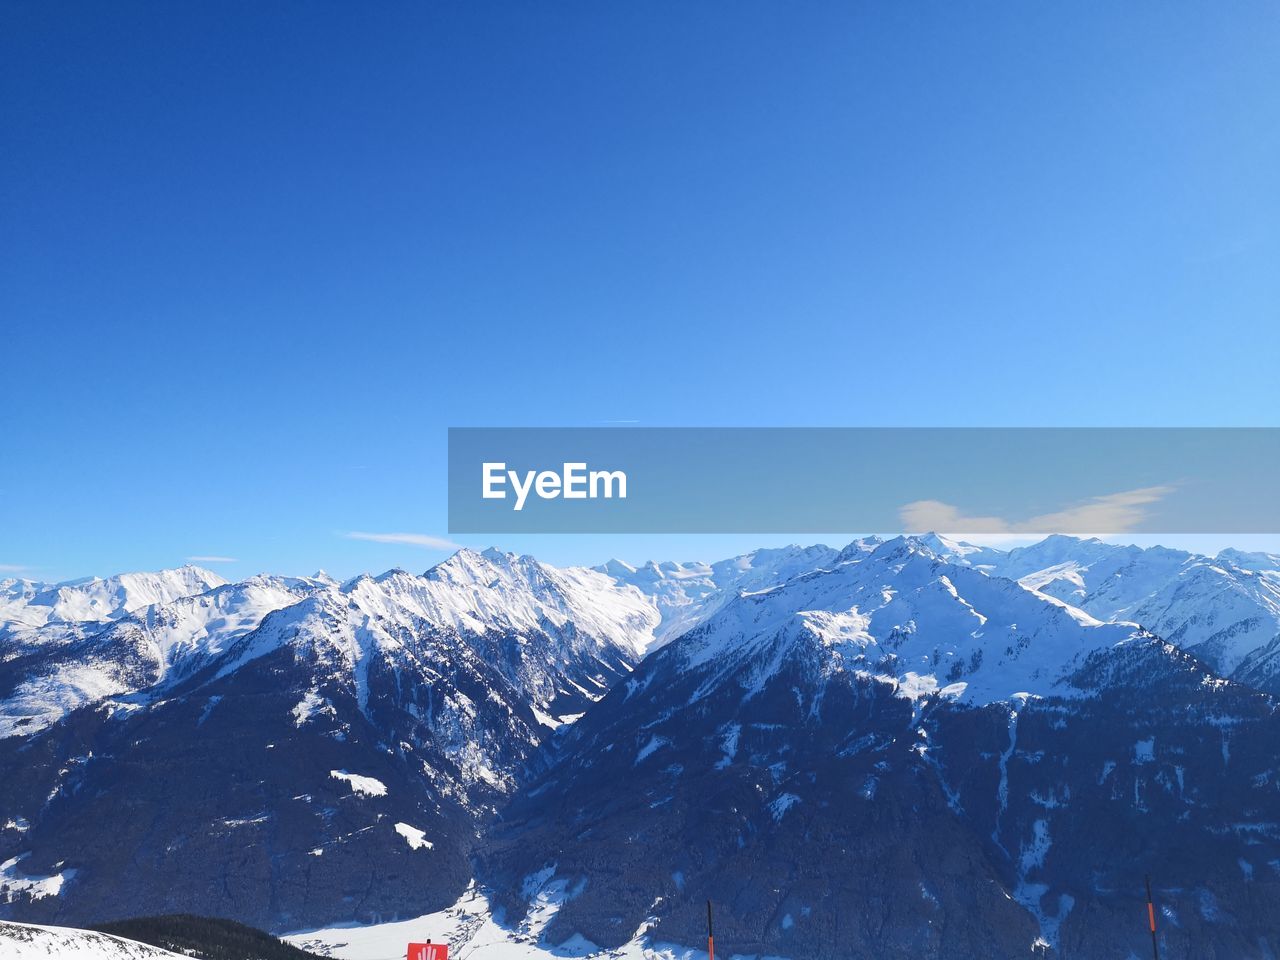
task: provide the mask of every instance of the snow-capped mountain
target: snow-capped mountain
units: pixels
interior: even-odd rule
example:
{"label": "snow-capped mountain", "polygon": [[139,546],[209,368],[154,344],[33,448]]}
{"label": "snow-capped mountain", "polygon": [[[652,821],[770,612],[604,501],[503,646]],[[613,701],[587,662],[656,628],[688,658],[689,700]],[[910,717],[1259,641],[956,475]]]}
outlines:
{"label": "snow-capped mountain", "polygon": [[732,951],[780,956],[1086,956],[1141,948],[1129,927],[1135,865],[1154,874],[1172,918],[1163,933],[1166,956],[1188,956],[1207,936],[1235,957],[1280,952],[1280,942],[1253,918],[1273,911],[1280,888],[1275,706],[1269,694],[1280,676],[1276,558],[1225,551],[1216,558],[1060,537],[1008,552],[931,536],[758,551],[727,561],[561,569],[496,550],[462,551],[421,575],[398,570],[346,580],[261,576],[233,584],[193,568],[49,587],[7,580],[0,623],[0,917],[74,923],[185,910],[225,915],[275,931],[414,916],[451,907],[479,876],[513,936],[583,953],[643,942],[699,943],[702,899],[722,904],[722,940]]}
{"label": "snow-capped mountain", "polygon": [[[23,642],[0,654],[0,738],[18,733],[30,734],[58,720],[79,706],[111,700],[134,706],[143,690],[153,697],[171,683],[197,670],[201,665],[222,653],[233,640],[256,629],[267,614],[291,605],[328,584],[320,580],[261,576],[236,584],[219,583],[195,595],[183,595],[142,606],[119,607],[111,621],[49,622],[24,634]],[[203,581],[187,580],[188,586],[199,587]],[[143,575],[126,575],[133,580]]]}
{"label": "snow-capped mountain", "polygon": [[543,934],[551,944],[582,938],[606,948],[629,943],[643,925],[659,940],[695,944],[703,930],[702,901],[721,903],[717,938],[730,953],[825,957],[1120,955],[1143,949],[1141,874],[1152,872],[1170,917],[1165,956],[1191,956],[1210,940],[1232,956],[1262,956],[1280,946],[1264,917],[1280,903],[1275,815],[1280,803],[1274,744],[1280,717],[1271,698],[1223,680],[1198,661],[1135,625],[1109,624],[1004,578],[940,558],[920,539],[889,541],[864,558],[733,599],[697,628],[655,652],[564,736],[552,767],[529,782],[504,810],[483,853],[480,879],[496,890],[508,917],[517,918],[552,893],[564,901]]}
{"label": "snow-capped mountain", "polygon": [[[397,570],[344,582],[259,578],[135,611],[97,633],[8,661],[0,695],[8,725],[0,746],[0,805],[10,825],[0,830],[0,857],[14,875],[0,910],[28,919],[75,921],[185,909],[216,913],[275,928],[355,916],[369,919],[451,903],[471,878],[468,857],[479,825],[537,761],[536,748],[628,674],[659,618],[644,597],[591,570],[562,571],[499,551],[463,551],[421,576]],[[121,874],[121,862],[146,865]]]}
{"label": "snow-capped mountain", "polygon": [[108,621],[150,605],[167,603],[182,597],[196,595],[225,584],[225,580],[213,572],[191,565],[152,573],[126,573],[104,579],[94,578],[50,584],[26,580],[12,579],[0,581],[0,628],[34,628],[52,624],[98,623]]}
{"label": "snow-capped mountain", "polygon": [[610,576],[617,584],[633,586],[651,600],[662,618],[654,632],[654,645],[660,645],[688,631],[738,593],[766,588],[819,568],[849,559],[861,549],[872,549],[879,541],[875,538],[856,541],[843,553],[822,545],[760,549],[747,554],[713,563],[662,561],[649,561],[638,568],[616,558],[592,569]]}
{"label": "snow-capped mountain", "polygon": [[1227,548],[1218,553],[1216,559],[1222,563],[1243,570],[1280,575],[1280,555],[1257,551],[1250,552]]}
{"label": "snow-capped mountain", "polygon": [[89,958],[93,960],[179,960],[184,956],[142,943],[89,930],[23,924],[0,921],[0,955],[9,960],[58,960],[66,957]]}
{"label": "snow-capped mountain", "polygon": [[1273,568],[1271,555],[1226,550],[1214,558],[1162,547],[1142,548],[1058,535],[1005,553],[988,548],[977,554],[951,542],[944,554],[957,563],[974,565],[994,575],[1011,578],[1029,588],[1069,603],[1102,620],[1136,622],[1211,665],[1218,673],[1280,693],[1280,678],[1267,658],[1251,655],[1280,638],[1280,574]]}

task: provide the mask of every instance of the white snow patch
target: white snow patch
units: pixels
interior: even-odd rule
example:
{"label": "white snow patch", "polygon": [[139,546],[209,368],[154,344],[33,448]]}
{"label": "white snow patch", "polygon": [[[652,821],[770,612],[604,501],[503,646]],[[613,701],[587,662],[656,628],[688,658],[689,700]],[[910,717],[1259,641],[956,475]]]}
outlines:
{"label": "white snow patch", "polygon": [[25,875],[19,871],[18,864],[27,857],[29,853],[22,853],[0,864],[0,886],[7,887],[6,900],[16,899],[18,895],[25,895],[33,899],[41,899],[46,897],[59,895],[65,882],[74,878],[76,871],[72,869],[67,869],[48,876]]}
{"label": "white snow patch", "polygon": [[715,765],[715,769],[724,769],[731,765],[736,756],[742,728],[740,724],[732,724],[725,728],[725,733],[721,745],[724,755]]}
{"label": "white snow patch", "polygon": [[769,809],[775,822],[780,821],[783,816],[796,804],[800,802],[800,797],[794,794],[788,792],[782,794],[771,803],[769,805]]}
{"label": "white snow patch", "polygon": [[398,822],[394,825],[396,832],[406,840],[411,849],[433,849],[433,843],[425,839],[425,832],[406,823]]}
{"label": "white snow patch", "polygon": [[291,712],[294,719],[295,727],[300,727],[320,713],[333,712],[327,700],[321,697],[317,689],[311,689]]}
{"label": "white snow patch", "polygon": [[385,796],[388,792],[385,784],[374,778],[350,773],[344,770],[333,770],[329,772],[332,778],[348,782],[352,789],[353,793],[373,797]]}
{"label": "white snow patch", "polygon": [[635,765],[639,764],[659,749],[669,743],[668,739],[653,734],[645,746],[640,749],[636,756]]}
{"label": "white snow patch", "polygon": [[[529,899],[538,898],[529,916],[516,927],[494,921],[487,897],[473,886],[452,906],[440,912],[412,919],[369,926],[344,925],[289,934],[284,940],[322,956],[352,960],[389,960],[403,956],[406,942],[430,940],[448,943],[451,960],[707,960],[706,950],[653,941],[646,935],[651,922],[643,923],[629,942],[616,949],[603,950],[577,933],[561,944],[551,944],[542,939],[541,930],[560,902],[573,894],[564,892],[565,881],[553,879],[554,865],[528,878],[535,889]],[[733,957],[729,960],[752,960],[744,957]],[[782,960],[786,958],[759,958],[759,960]]]}

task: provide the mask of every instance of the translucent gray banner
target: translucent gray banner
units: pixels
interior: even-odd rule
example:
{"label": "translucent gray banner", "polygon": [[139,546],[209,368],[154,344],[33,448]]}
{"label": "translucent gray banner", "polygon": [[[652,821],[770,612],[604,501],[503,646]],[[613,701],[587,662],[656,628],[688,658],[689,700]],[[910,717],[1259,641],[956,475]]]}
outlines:
{"label": "translucent gray banner", "polygon": [[819,533],[833,531],[940,531],[962,533],[1280,533],[1280,428],[454,428],[449,431],[449,528],[451,533]]}

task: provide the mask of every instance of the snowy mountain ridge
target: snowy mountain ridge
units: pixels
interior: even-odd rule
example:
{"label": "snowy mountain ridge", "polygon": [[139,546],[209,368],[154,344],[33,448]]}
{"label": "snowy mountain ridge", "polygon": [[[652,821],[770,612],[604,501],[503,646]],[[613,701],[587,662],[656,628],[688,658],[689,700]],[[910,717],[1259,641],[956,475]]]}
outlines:
{"label": "snowy mountain ridge", "polygon": [[[13,675],[8,696],[0,692],[0,737],[43,727],[80,706],[113,698],[136,698],[149,689],[157,696],[220,657],[219,677],[303,633],[330,649],[354,673],[372,644],[387,646],[397,631],[440,630],[467,633],[555,634],[561,646],[553,655],[567,662],[601,645],[617,651],[613,665],[638,657],[650,642],[659,614],[639,592],[616,587],[606,576],[581,568],[560,570],[524,556],[463,550],[420,576],[395,569],[376,577],[364,574],[340,584],[328,578],[291,578],[260,575],[233,585],[194,567],[90,581],[86,585],[93,600],[60,606],[56,621],[45,599],[81,589],[74,587],[27,591],[10,612],[25,630],[0,647],[0,675]],[[65,617],[86,610],[94,619],[77,623]],[[554,700],[556,691],[548,689],[542,707]],[[113,619],[98,619],[106,611]]]}
{"label": "snowy mountain ridge", "polygon": [[[1280,657],[1270,557],[1213,557],[1059,537],[1004,552],[932,535],[758,551],[716,563],[622,563],[564,569],[497,550],[461,551],[420,575],[398,569],[346,579],[257,576],[235,584],[155,577],[192,593],[138,606],[141,588],[111,603],[111,619],[74,622],[20,611],[0,638],[0,857],[6,871],[0,917],[84,924],[123,903],[135,916],[185,906],[284,931],[445,911],[478,882],[513,930],[547,948],[635,949],[642,926],[661,942],[695,944],[700,899],[726,904],[725,941],[744,954],[839,958],[826,902],[895,904],[884,927],[858,931],[860,949],[895,960],[939,948],[942,930],[958,931],[959,955],[1023,956],[1029,949],[1094,956],[1103,936],[1124,931],[1124,905],[1113,896],[1134,861],[1177,878],[1183,937],[1214,919],[1187,915],[1207,896],[1267,902],[1279,881],[1274,748],[1280,720],[1272,695]],[[1234,946],[1265,935],[1250,919],[1233,918]],[[6,603],[26,603],[50,591],[9,585]],[[1164,837],[1197,865],[1192,878]]]}
{"label": "snowy mountain ridge", "polygon": [[54,960],[65,957],[89,958],[93,960],[174,960],[185,956],[142,943],[94,931],[63,927],[53,927],[0,921],[0,955],[9,960]]}
{"label": "snowy mountain ridge", "polygon": [[[726,904],[722,936],[743,954],[814,957],[1099,956],[1141,949],[1143,930],[1136,922],[1143,871],[1166,878],[1160,900],[1172,911],[1162,955],[1190,958],[1203,943],[1224,944],[1223,956],[1271,956],[1278,946],[1261,907],[1226,916],[1218,902],[1274,903],[1280,894],[1279,872],[1280,844],[1273,821],[1279,786],[1273,743],[1280,715],[1274,698],[1220,676],[1207,664],[1134,623],[1106,622],[1048,594],[980,568],[938,538],[900,537],[861,557],[727,600],[696,627],[648,655],[630,676],[565,733],[547,771],[531,777],[508,803],[484,851],[478,878],[498,892],[498,906],[515,919],[537,909],[521,882],[572,891],[544,930],[547,944],[586,941],[622,950],[642,923],[661,941],[694,944],[705,923],[698,907],[707,899]],[[1059,565],[1061,543],[1049,543],[1045,559]],[[1008,561],[1008,554],[982,552],[983,565]]]}
{"label": "snowy mountain ridge", "polygon": [[1266,554],[1245,554],[1228,549],[1213,557],[1162,547],[1141,548],[1059,535],[1003,553],[986,548],[976,557],[962,548],[939,551],[954,562],[972,565],[1079,608],[1101,620],[1135,622],[1208,663],[1221,674],[1280,693],[1280,677],[1269,660],[1256,655],[1280,638],[1280,572],[1271,567],[1276,558]]}
{"label": "snowy mountain ridge", "polygon": [[[891,683],[908,699],[933,694],[979,704],[1025,696],[1064,692],[1063,679],[1092,652],[1148,636],[1131,624],[1105,624],[1068,604],[1043,597],[1010,581],[938,558],[924,540],[900,538],[879,545],[863,559],[801,576],[771,589],[742,595],[727,603],[681,640],[685,670],[715,662],[717,669],[732,670],[739,657],[753,655],[752,644],[776,645],[814,636],[831,655],[828,668],[849,670]],[[768,682],[767,672],[758,670],[754,690]],[[780,650],[771,662],[780,664],[786,656]]]}
{"label": "snowy mountain ridge", "polygon": [[[10,580],[0,586],[0,675],[11,675],[8,694],[0,685],[0,736],[33,731],[85,704],[161,690],[193,674],[264,624],[269,615],[311,599],[311,608],[301,608],[237,648],[237,662],[265,654],[321,607],[333,617],[350,603],[376,642],[386,642],[384,623],[411,630],[413,622],[476,635],[499,629],[519,634],[550,629],[563,637],[567,657],[601,639],[633,659],[695,628],[738,598],[819,570],[840,568],[873,555],[884,543],[875,537],[855,541],[840,551],[824,546],[767,548],[716,563],[652,561],[636,567],[616,559],[594,568],[562,568],[492,549],[481,552],[463,549],[420,576],[397,570],[338,583],[327,577],[257,576],[235,584],[196,566],[55,584]],[[1280,684],[1280,571],[1280,557],[1226,550],[1214,558],[1158,547],[1146,549],[1060,535],[1007,551],[967,544],[930,534],[909,539],[915,547],[947,562],[1018,582],[1025,589],[1106,622],[1137,623],[1206,661],[1221,673],[1270,690]],[[344,632],[342,661],[354,671],[363,658],[354,625]],[[813,629],[837,629],[820,617],[809,617]],[[545,689],[537,708],[545,711],[552,697]]]}
{"label": "snowy mountain ridge", "polygon": [[107,621],[150,605],[170,602],[179,598],[202,593],[227,583],[222,577],[208,570],[192,565],[155,572],[117,574],[104,579],[92,578],[50,584],[36,581],[12,579],[0,581],[0,624],[13,624],[28,627],[39,627],[49,623],[78,623]]}

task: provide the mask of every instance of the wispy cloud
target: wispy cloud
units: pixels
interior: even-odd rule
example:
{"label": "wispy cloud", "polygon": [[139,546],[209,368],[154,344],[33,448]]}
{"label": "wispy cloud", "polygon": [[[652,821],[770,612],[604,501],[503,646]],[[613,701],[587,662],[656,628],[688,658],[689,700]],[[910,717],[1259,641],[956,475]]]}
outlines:
{"label": "wispy cloud", "polygon": [[1154,486],[1094,497],[1072,507],[1018,521],[995,516],[968,515],[956,506],[935,500],[914,501],[900,508],[899,514],[907,532],[939,531],[950,534],[1003,535],[1059,533],[1082,534],[1113,534],[1131,532],[1141,524],[1147,515],[1146,507],[1159,501],[1174,491],[1173,486]]}
{"label": "wispy cloud", "polygon": [[430,535],[414,533],[377,533],[353,531],[345,534],[346,538],[380,543],[410,545],[435,550],[451,550],[458,549],[459,545],[447,539]]}
{"label": "wispy cloud", "polygon": [[186,557],[187,562],[204,563],[233,563],[240,562],[238,558],[216,555],[194,555]]}
{"label": "wispy cloud", "polygon": [[26,565],[16,564],[0,564],[0,572],[9,573],[18,573],[29,569]]}

